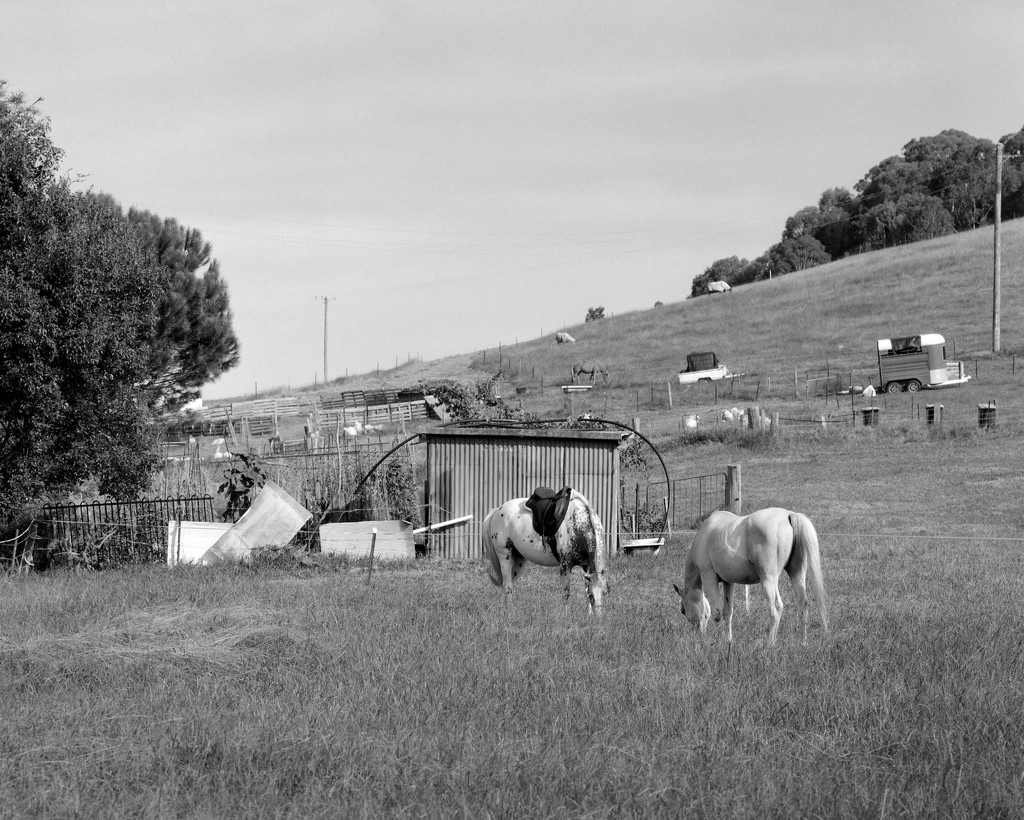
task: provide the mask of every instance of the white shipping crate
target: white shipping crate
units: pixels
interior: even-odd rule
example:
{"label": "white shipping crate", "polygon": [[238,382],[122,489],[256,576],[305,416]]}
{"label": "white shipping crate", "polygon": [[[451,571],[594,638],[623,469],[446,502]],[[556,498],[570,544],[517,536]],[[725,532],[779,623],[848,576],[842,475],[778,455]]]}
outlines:
{"label": "white shipping crate", "polygon": [[181,521],[181,538],[179,543],[177,521],[171,520],[168,525],[167,563],[170,567],[180,563],[192,564],[199,563],[203,555],[232,527],[232,523],[216,523]]}
{"label": "white shipping crate", "polygon": [[402,521],[387,520],[346,523],[322,524],[319,529],[322,555],[346,555],[352,557],[368,557],[373,539],[373,529],[378,530],[374,550],[375,558],[383,560],[410,560],[415,558],[415,550],[412,524]]}

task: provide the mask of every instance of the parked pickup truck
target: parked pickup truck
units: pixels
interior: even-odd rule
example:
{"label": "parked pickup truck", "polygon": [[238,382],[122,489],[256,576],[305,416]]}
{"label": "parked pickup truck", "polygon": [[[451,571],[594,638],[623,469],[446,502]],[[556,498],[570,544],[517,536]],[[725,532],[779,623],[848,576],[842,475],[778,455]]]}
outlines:
{"label": "parked pickup truck", "polygon": [[729,371],[725,365],[719,362],[714,352],[703,352],[687,354],[687,368],[679,372],[678,379],[680,384],[688,384],[718,380],[735,375]]}
{"label": "parked pickup truck", "polygon": [[928,389],[950,387],[966,383],[971,377],[965,374],[963,362],[945,361],[945,340],[940,334],[920,334],[922,335],[877,340],[877,350],[880,382],[879,389],[887,393],[916,392],[923,388]]}

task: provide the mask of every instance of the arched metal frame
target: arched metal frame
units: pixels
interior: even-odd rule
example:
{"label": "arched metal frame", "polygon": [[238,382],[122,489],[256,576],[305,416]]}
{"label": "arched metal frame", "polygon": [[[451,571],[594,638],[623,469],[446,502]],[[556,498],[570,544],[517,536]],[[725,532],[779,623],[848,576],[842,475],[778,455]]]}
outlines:
{"label": "arched metal frame", "polygon": [[[672,483],[665,463],[660,453],[650,440],[634,428],[613,420],[581,417],[577,421],[584,421],[589,424],[613,426],[637,436],[653,451],[661,465],[665,477],[668,496],[668,507],[665,524],[659,536],[664,538],[668,531],[669,512],[672,508]],[[493,420],[469,420],[450,422],[440,426],[471,427],[542,427],[549,427],[565,423],[564,418],[531,421]],[[387,459],[398,450],[410,442],[420,437],[420,432],[406,438],[382,456],[367,472],[352,491],[354,497],[366,482]]]}

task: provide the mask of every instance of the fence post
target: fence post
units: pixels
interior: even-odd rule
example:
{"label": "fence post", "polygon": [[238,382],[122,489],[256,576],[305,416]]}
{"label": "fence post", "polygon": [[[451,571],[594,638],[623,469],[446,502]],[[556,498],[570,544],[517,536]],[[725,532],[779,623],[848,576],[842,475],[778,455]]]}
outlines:
{"label": "fence post", "polygon": [[[36,557],[37,543],[40,539],[38,533],[38,523],[34,518],[30,526],[26,544],[31,559],[32,567],[36,568]],[[49,561],[49,554],[45,553],[43,560],[43,565],[40,569],[45,569]]]}
{"label": "fence post", "polygon": [[374,560],[375,546],[378,532],[375,526],[372,530],[372,536],[369,557],[369,566],[366,584],[369,586],[372,575],[373,564]]}
{"label": "fence post", "polygon": [[640,509],[639,504],[639,483],[637,483],[635,490],[635,502],[632,535],[634,540],[638,539],[639,527],[638,522]]}
{"label": "fence post", "polygon": [[737,464],[726,466],[726,500],[729,510],[738,515],[741,514],[742,505],[741,488],[741,466]]}
{"label": "fence post", "polygon": [[176,515],[176,544],[173,564],[176,566],[180,561],[181,536],[182,532],[182,515],[181,506],[179,505]]}

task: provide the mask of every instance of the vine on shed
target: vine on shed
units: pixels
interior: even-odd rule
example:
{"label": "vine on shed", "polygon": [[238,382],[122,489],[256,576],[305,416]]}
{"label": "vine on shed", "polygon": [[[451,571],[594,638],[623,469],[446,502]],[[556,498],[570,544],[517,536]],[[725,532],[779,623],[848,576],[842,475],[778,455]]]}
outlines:
{"label": "vine on shed", "polygon": [[467,386],[449,379],[420,382],[424,393],[435,397],[447,410],[452,419],[457,421],[478,420],[530,420],[533,416],[509,405],[496,392],[497,377],[491,377]]}

